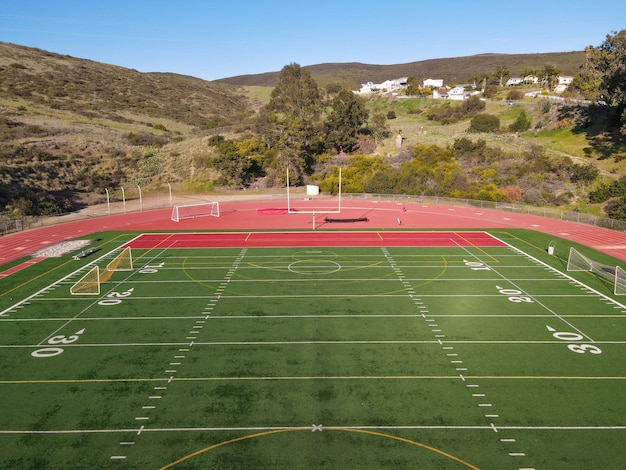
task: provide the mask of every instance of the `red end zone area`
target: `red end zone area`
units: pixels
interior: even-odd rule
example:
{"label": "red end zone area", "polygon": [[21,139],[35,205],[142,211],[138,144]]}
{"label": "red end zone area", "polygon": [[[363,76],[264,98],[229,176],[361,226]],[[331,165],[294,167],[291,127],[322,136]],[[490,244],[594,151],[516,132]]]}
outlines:
{"label": "red end zone area", "polygon": [[299,247],[322,246],[344,246],[348,247],[369,246],[437,247],[472,246],[484,247],[507,246],[503,242],[485,232],[480,231],[412,232],[396,231],[392,232],[370,231],[338,232],[237,232],[203,233],[162,233],[142,234],[123,246],[139,249],[170,248],[233,248],[256,247]]}

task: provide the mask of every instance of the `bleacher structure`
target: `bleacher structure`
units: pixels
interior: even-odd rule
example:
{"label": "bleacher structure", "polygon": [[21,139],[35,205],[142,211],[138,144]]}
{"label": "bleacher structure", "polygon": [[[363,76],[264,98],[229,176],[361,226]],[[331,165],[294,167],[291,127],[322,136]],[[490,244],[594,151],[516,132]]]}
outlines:
{"label": "bleacher structure", "polygon": [[173,207],[172,210],[171,220],[177,222],[184,219],[212,216],[215,217],[220,217],[220,209],[218,200],[204,203],[183,205],[178,205]]}
{"label": "bleacher structure", "polygon": [[72,256],[74,260],[80,260],[80,259],[88,256],[93,253],[97,251],[97,247],[89,247]]}
{"label": "bleacher structure", "polygon": [[70,293],[73,295],[96,295],[100,294],[100,290],[101,284],[109,280],[115,271],[131,271],[133,268],[132,253],[130,247],[126,247],[112,260],[110,261],[104,269],[100,269],[97,265],[92,267],[80,280],[70,287]]}
{"label": "bleacher structure", "polygon": [[567,266],[567,271],[585,271],[593,273],[613,283],[615,295],[626,295],[626,271],[618,265],[614,266],[597,262],[585,256],[573,247],[570,247]]}

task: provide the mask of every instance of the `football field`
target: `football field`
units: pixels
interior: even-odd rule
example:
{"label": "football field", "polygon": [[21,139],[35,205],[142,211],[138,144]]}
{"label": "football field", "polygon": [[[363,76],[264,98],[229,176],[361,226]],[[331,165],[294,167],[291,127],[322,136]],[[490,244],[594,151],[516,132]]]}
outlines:
{"label": "football field", "polygon": [[[48,272],[40,289],[22,297],[16,296],[0,314],[0,468],[115,468],[124,469],[171,468],[364,469],[620,469],[626,463],[626,297],[612,295],[612,287],[586,273],[569,273],[562,262],[546,262],[505,232],[396,232],[143,234],[116,242],[62,270]],[[84,292],[70,293],[96,265],[100,273]],[[128,246],[131,258],[122,269],[106,271]]]}

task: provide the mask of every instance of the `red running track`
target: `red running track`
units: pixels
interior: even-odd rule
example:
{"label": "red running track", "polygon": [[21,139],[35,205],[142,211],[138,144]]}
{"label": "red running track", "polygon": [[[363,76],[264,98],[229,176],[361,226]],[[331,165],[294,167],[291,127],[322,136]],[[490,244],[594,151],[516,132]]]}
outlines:
{"label": "red running track", "polygon": [[[369,222],[347,223],[324,223],[323,208],[312,206],[313,202],[301,201],[297,203],[298,214],[264,215],[262,209],[267,207],[268,201],[220,202],[221,218],[207,217],[183,220],[177,223],[170,220],[171,210],[166,209],[101,217],[40,228],[0,237],[0,265],[32,254],[41,249],[69,239],[87,238],[92,234],[104,231],[140,231],[144,232],[161,231],[171,232],[186,231],[217,231],[240,230],[248,232],[258,230],[312,230],[314,222],[317,234],[329,229],[383,230],[393,228],[428,230],[435,229],[471,230],[521,228],[535,230],[576,242],[626,261],[626,233],[550,218],[469,207],[457,207],[410,203],[351,201],[343,203],[341,218],[354,218],[367,217]],[[274,207],[286,206],[286,201],[271,201]],[[303,211],[314,210],[319,212],[315,215]],[[397,225],[400,218],[401,226]]]}

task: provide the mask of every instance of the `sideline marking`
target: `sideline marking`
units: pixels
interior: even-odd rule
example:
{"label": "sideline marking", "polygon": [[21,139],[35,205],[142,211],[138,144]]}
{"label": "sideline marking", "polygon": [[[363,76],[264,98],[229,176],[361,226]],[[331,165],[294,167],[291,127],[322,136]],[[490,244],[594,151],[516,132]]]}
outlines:
{"label": "sideline marking", "polygon": [[[391,426],[331,426],[324,428],[325,431],[334,430],[356,431],[361,430],[473,430],[479,431],[492,430],[490,425],[417,425]],[[46,435],[105,434],[137,432],[137,428],[121,428],[119,429],[85,429],[73,430],[69,429],[57,430],[0,430],[0,435]],[[181,432],[248,431],[273,430],[284,431],[305,430],[310,431],[312,427],[272,428],[250,427],[212,427],[166,428],[152,428],[146,429],[142,426],[140,430],[147,433]],[[626,430],[626,426],[499,426],[498,429],[502,431],[609,431],[615,430],[622,431]]]}
{"label": "sideline marking", "polygon": [[[442,376],[412,375],[402,376],[251,376],[217,377],[141,378],[101,379],[62,379],[40,380],[0,380],[0,385],[38,384],[71,383],[113,383],[136,382],[169,382],[174,381],[179,382],[192,381],[276,381],[299,380],[414,380],[418,379],[435,380],[433,379],[444,380],[456,379],[459,375]],[[626,376],[466,376],[465,379],[492,380],[582,380],[626,380]],[[465,387],[478,388],[478,384],[467,384]]]}

